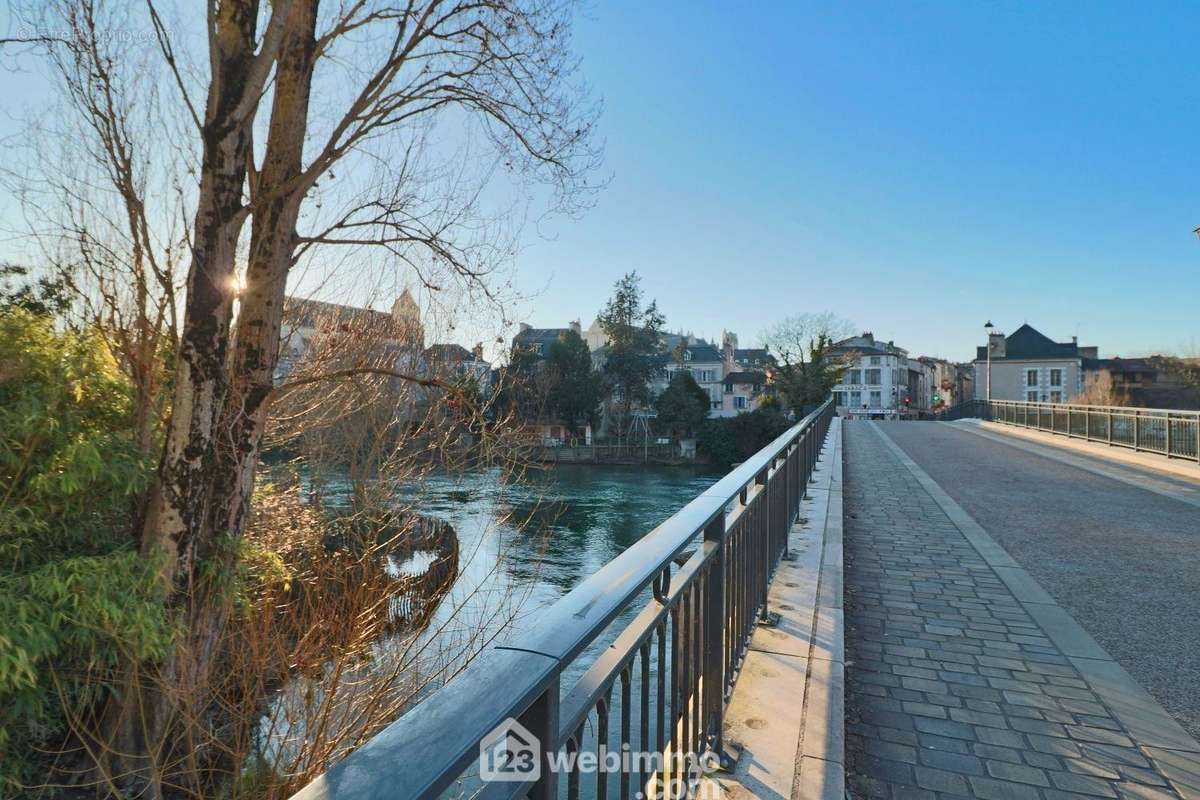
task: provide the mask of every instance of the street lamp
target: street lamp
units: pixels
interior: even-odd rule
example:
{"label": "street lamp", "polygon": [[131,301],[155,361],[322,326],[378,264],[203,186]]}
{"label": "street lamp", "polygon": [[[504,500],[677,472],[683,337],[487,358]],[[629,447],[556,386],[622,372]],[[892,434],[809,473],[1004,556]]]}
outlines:
{"label": "street lamp", "polygon": [[992,352],[991,335],[994,328],[993,324],[989,319],[984,325],[987,336],[986,353],[987,351],[987,376],[986,399],[990,405],[992,397],[992,373],[991,356]]}

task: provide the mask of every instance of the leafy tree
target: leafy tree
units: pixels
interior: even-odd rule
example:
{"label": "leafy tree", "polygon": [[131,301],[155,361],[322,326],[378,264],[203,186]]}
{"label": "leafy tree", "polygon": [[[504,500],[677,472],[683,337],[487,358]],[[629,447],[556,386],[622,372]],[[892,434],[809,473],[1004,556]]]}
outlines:
{"label": "leafy tree", "polygon": [[576,330],[569,330],[550,345],[544,367],[545,394],[548,407],[553,414],[562,420],[570,432],[576,433],[579,425],[593,422],[602,397],[601,375],[592,368],[591,353],[586,343]]}
{"label": "leafy tree", "polygon": [[614,286],[614,293],[598,317],[601,326],[609,340],[609,349],[603,372],[609,385],[620,397],[624,420],[628,418],[634,403],[648,403],[650,399],[650,382],[660,368],[661,330],[665,320],[654,301],[645,304],[638,274],[631,272],[622,277]]}
{"label": "leafy tree", "polygon": [[133,498],[142,490],[152,467],[136,447],[130,423],[132,389],[99,335],[95,332],[56,333],[51,316],[13,307],[0,310],[0,504],[0,793],[35,776],[37,753],[52,750],[67,732],[67,713],[85,714],[115,689],[110,678],[124,658],[161,658],[171,641],[171,627],[155,594],[158,565],[135,552],[131,535]]}
{"label": "leafy tree", "polygon": [[536,353],[526,348],[513,347],[510,353],[509,362],[501,371],[499,389],[496,401],[496,405],[519,420],[526,421],[535,421],[540,417],[545,406],[542,383],[539,379],[539,359]]}
{"label": "leafy tree", "polygon": [[761,408],[735,417],[707,419],[700,427],[697,439],[697,451],[716,464],[730,464],[744,461],[771,442],[788,429],[789,422],[781,411]]}
{"label": "leafy tree", "polygon": [[763,339],[777,355],[779,366],[775,375],[775,383],[788,407],[799,417],[825,401],[841,378],[846,366],[843,360],[829,352],[835,340],[849,334],[852,328],[850,323],[825,312],[816,314],[797,314],[782,320],[763,334]]}
{"label": "leafy tree", "polygon": [[33,283],[25,282],[30,269],[14,264],[0,263],[0,311],[10,309],[19,308],[38,315],[48,315],[61,314],[70,306],[69,289],[62,277],[41,277]]}
{"label": "leafy tree", "polygon": [[696,432],[708,416],[710,402],[708,394],[699,386],[689,372],[681,370],[675,373],[670,384],[654,402],[657,413],[656,428],[661,431],[680,438],[684,438]]}

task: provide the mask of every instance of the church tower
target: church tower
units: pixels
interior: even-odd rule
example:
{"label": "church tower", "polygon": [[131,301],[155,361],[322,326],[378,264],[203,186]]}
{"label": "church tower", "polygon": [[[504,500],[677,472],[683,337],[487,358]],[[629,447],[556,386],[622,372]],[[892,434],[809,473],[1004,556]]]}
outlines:
{"label": "church tower", "polygon": [[392,306],[391,315],[397,331],[396,337],[406,344],[415,348],[419,351],[424,351],[424,332],[419,308],[409,289],[405,288]]}

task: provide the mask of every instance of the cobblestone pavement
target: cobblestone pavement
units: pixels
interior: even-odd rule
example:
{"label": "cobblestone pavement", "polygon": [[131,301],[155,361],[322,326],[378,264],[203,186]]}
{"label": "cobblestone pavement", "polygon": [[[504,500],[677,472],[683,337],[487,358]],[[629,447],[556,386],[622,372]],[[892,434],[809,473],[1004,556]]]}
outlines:
{"label": "cobblestone pavement", "polygon": [[844,425],[846,476],[845,567],[847,759],[849,789],[853,796],[906,800],[971,797],[989,800],[1066,800],[1070,798],[1181,798],[1132,740],[1101,697],[1087,683],[868,422],[850,422]]}
{"label": "cobblestone pavement", "polygon": [[[1038,454],[939,423],[880,422],[878,426],[1052,595],[1099,643],[1197,739],[1200,732],[1200,624],[1180,622],[1200,620],[1200,508],[1141,488],[1146,484],[1176,481],[1130,466],[1111,465],[1138,485],[1095,474]],[[1036,497],[1038,502],[1013,502],[1020,497]]]}

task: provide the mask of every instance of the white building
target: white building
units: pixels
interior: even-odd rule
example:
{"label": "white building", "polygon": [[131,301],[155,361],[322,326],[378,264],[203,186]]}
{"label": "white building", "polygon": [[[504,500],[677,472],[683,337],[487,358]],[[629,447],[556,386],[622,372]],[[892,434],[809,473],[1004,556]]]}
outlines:
{"label": "white building", "polygon": [[1074,336],[1070,342],[1055,342],[1026,323],[1010,335],[991,333],[988,345],[979,347],[974,361],[976,397],[983,400],[989,397],[988,351],[990,347],[991,399],[1057,403],[1068,401],[1084,389],[1084,362],[1097,359],[1097,347],[1081,347]]}
{"label": "white building", "polygon": [[924,366],[914,359],[911,364],[906,350],[895,345],[892,341],[880,342],[869,332],[837,342],[829,349],[830,357],[842,360],[847,364],[840,383],[832,389],[838,414],[867,414],[881,416],[897,416],[906,410],[928,408],[928,377]]}

